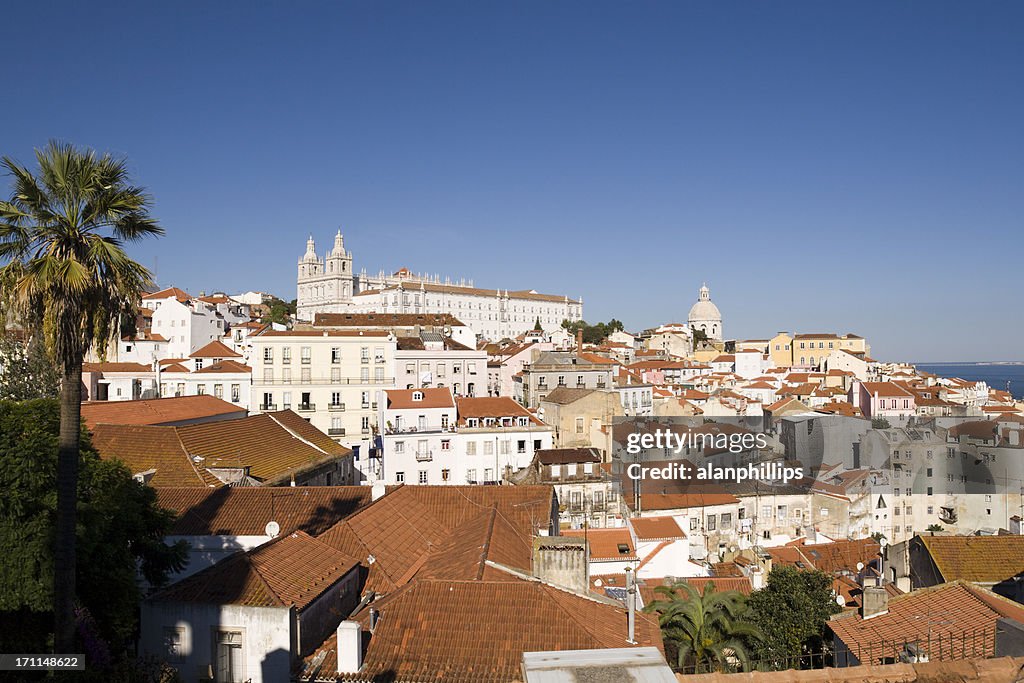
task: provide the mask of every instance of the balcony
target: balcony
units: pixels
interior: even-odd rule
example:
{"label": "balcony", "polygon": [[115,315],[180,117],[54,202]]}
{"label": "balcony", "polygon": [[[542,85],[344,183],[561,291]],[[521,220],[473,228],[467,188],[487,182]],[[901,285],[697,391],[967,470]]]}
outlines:
{"label": "balcony", "polygon": [[368,402],[362,402],[361,404],[361,408],[364,409],[369,409],[370,405],[370,403]]}
{"label": "balcony", "polygon": [[259,406],[260,411],[276,411],[278,408],[277,404],[273,403],[264,403]]}
{"label": "balcony", "polygon": [[316,410],[316,403],[299,403],[298,406],[298,412],[312,412]]}
{"label": "balcony", "polygon": [[376,410],[378,407],[378,403],[376,402],[372,402],[371,405],[371,409]]}
{"label": "balcony", "polygon": [[370,434],[371,430],[369,427],[364,427],[362,428],[361,429],[361,433],[365,435]]}
{"label": "balcony", "polygon": [[328,410],[334,412],[340,412],[345,411],[345,403],[330,403],[328,406]]}
{"label": "balcony", "polygon": [[346,432],[345,428],[328,428],[328,435],[333,436],[344,436]]}
{"label": "balcony", "polygon": [[432,461],[432,453],[431,449],[426,451],[416,451],[415,455],[417,462],[427,462]]}
{"label": "balcony", "polygon": [[311,358],[307,357],[303,357],[301,360],[301,364],[307,365],[311,363]]}
{"label": "balcony", "polygon": [[382,356],[376,356],[374,360],[375,363],[384,363],[386,359]]}
{"label": "balcony", "polygon": [[369,360],[370,361],[369,357],[362,357],[359,361],[363,364],[369,364]]}

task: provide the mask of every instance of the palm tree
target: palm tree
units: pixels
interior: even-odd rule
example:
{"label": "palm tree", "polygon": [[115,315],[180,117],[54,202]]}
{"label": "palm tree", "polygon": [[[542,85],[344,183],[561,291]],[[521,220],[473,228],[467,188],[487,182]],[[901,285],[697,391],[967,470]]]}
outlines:
{"label": "palm tree", "polygon": [[692,665],[696,674],[713,670],[726,671],[748,668],[747,640],[757,640],[763,637],[759,628],[742,618],[746,610],[746,598],[737,591],[716,592],[714,584],[708,581],[702,593],[688,583],[680,581],[671,585],[659,586],[654,590],[666,597],[647,605],[644,611],[657,612],[664,637],[673,645],[677,653],[676,669],[680,671]]}
{"label": "palm tree", "polygon": [[149,215],[150,198],[143,189],[130,184],[125,160],[52,141],[36,153],[38,176],[6,156],[1,163],[13,180],[12,198],[0,204],[0,293],[8,309],[23,320],[41,320],[48,346],[61,374],[56,533],[54,577],[55,652],[75,652],[75,556],[77,485],[81,431],[81,378],[84,355],[93,347],[103,348],[118,331],[120,319],[133,319],[142,293],[151,280],[147,269],[127,257],[122,244],[164,232]]}

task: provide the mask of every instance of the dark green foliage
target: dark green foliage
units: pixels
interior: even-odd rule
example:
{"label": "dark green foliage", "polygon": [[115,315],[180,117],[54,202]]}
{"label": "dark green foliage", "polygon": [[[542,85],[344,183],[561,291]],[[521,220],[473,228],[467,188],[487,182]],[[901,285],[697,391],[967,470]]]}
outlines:
{"label": "dark green foliage", "polygon": [[[53,578],[53,549],[55,528],[57,447],[60,418],[58,403],[54,399],[19,402],[0,401],[0,507],[0,652],[47,652],[52,630]],[[166,581],[167,572],[181,567],[185,557],[185,546],[167,547],[160,540],[169,528],[173,515],[156,507],[155,491],[136,482],[123,464],[100,460],[83,432],[81,444],[77,532],[79,560],[77,564],[78,599],[95,620],[99,635],[119,652],[134,633],[137,607],[141,595],[136,576],[137,565],[149,583],[158,585]]]}
{"label": "dark green foliage", "polygon": [[833,579],[825,572],[801,570],[790,566],[774,568],[770,573],[765,587],[753,593],[748,601],[752,619],[760,628],[765,636],[757,645],[755,658],[766,668],[778,669],[807,667],[811,665],[811,659],[799,659],[811,653],[821,653],[825,645],[825,623],[831,615],[841,611],[833,594]]}
{"label": "dark green foliage", "polygon": [[677,671],[688,673],[719,671],[725,672],[749,669],[749,648],[762,637],[760,629],[748,619],[745,596],[736,591],[715,592],[714,583],[706,583],[703,594],[687,582],[678,582],[669,586],[659,586],[655,590],[662,597],[645,607],[645,611],[658,613],[667,652]]}
{"label": "dark green foliage", "polygon": [[693,348],[696,349],[702,344],[710,340],[707,334],[704,330],[697,328],[693,328],[691,331]]}
{"label": "dark green foliage", "polygon": [[288,303],[275,297],[269,301],[267,314],[263,316],[261,322],[266,323],[272,323],[285,324],[289,323],[296,312],[297,303],[295,299]]}
{"label": "dark green foliage", "polygon": [[889,421],[885,418],[873,418],[871,422],[873,429],[890,429],[891,425]]}
{"label": "dark green foliage", "polygon": [[583,342],[589,344],[598,344],[602,342],[612,333],[616,331],[622,331],[624,328],[623,323],[613,318],[608,323],[600,322],[595,325],[590,325],[583,320],[575,321],[563,320],[561,327],[575,335],[579,330],[583,330]]}

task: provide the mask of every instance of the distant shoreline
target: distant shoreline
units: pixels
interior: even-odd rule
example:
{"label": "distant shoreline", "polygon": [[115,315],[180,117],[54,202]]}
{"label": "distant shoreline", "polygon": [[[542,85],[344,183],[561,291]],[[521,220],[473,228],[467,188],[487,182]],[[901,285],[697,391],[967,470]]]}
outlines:
{"label": "distant shoreline", "polygon": [[939,366],[1024,366],[1024,361],[956,361],[934,362],[915,362],[910,363],[914,365]]}

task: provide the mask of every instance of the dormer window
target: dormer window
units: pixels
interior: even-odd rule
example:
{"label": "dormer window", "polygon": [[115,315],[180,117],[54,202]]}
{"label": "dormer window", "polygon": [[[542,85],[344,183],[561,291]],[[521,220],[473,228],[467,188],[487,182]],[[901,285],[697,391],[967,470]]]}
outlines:
{"label": "dormer window", "polygon": [[412,400],[415,401],[422,401],[423,399],[423,392],[421,391],[414,391],[412,394]]}
{"label": "dormer window", "polygon": [[479,424],[479,419],[477,418],[468,418],[467,421],[467,426],[470,427],[477,427]]}

